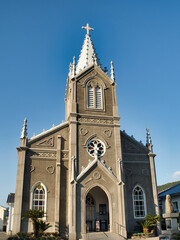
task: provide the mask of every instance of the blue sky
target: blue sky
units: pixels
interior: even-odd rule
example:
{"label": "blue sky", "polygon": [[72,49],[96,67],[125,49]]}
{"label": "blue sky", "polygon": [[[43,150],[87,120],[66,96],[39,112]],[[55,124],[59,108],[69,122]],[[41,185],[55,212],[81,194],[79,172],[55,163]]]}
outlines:
{"label": "blue sky", "polygon": [[149,127],[154,147],[154,151],[157,155],[156,162],[157,181],[159,185],[172,181],[180,180],[179,150],[180,146],[180,96],[179,92],[180,84],[180,1],[152,0],[131,0],[102,0],[94,1],[78,0],[74,1],[70,0],[0,0],[0,110],[1,114],[0,123],[0,131],[1,135],[0,142],[0,164],[1,168],[0,181],[0,205],[5,205],[8,193],[15,191],[15,187],[17,163],[17,153],[16,149],[19,145],[19,140],[24,118],[28,118],[28,133],[29,139],[34,133],[39,134],[44,129],[49,129],[53,124],[57,125],[64,120],[65,103],[64,102],[66,81],[70,62],[74,55],[78,59],[86,31],[80,28],[88,22],[95,30],[90,34],[103,67],[110,69],[110,61],[113,60],[115,71],[121,129],[134,136],[137,140],[142,140],[145,144],[146,136],[146,127]]}

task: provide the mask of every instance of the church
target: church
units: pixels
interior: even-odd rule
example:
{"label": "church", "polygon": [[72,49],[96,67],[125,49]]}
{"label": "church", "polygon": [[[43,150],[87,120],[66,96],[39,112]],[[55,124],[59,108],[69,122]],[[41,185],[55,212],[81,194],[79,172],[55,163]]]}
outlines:
{"label": "church", "polygon": [[113,62],[110,63],[110,77],[106,69],[102,69],[89,32],[95,30],[87,24],[84,28],[86,33],[79,59],[76,64],[75,56],[69,67],[65,101],[66,109],[64,122],[29,139],[27,135],[27,122],[25,118],[20,139],[20,145],[17,149],[18,153],[18,162],[15,197],[14,220],[13,233],[22,232],[32,232],[32,222],[22,219],[23,212],[28,209],[39,209],[45,212],[45,220],[51,224],[50,232],[59,232],[63,235],[68,235],[70,240],[85,239],[87,232],[109,232],[127,238],[127,233],[136,231],[138,220],[143,220],[147,214],[159,214],[155,167],[154,161],[155,155],[153,151],[149,128],[147,132],[146,146],[139,142],[120,129],[116,90],[116,85]]}

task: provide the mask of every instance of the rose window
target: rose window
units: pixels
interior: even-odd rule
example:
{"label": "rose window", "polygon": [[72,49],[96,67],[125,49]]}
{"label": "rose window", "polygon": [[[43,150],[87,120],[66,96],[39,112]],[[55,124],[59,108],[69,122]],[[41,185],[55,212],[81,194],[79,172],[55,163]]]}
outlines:
{"label": "rose window", "polygon": [[104,143],[97,139],[94,139],[90,141],[87,145],[87,150],[89,154],[90,155],[94,157],[96,156],[100,157],[104,155],[105,151],[105,147]]}

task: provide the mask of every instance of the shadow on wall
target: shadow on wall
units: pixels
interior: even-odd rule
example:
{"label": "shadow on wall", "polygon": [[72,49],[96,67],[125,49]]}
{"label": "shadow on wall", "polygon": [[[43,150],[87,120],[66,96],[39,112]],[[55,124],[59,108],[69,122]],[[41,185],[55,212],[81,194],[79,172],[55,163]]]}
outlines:
{"label": "shadow on wall", "polygon": [[0,218],[0,231],[3,231],[3,219]]}

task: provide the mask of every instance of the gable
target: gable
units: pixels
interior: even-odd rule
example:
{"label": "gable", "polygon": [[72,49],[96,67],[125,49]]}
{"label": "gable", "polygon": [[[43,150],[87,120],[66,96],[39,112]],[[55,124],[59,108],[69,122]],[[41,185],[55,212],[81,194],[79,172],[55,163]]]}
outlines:
{"label": "gable", "polygon": [[147,154],[149,151],[147,147],[146,147],[141,143],[137,141],[132,137],[128,136],[125,132],[120,131],[121,137],[122,153],[124,154],[129,153],[142,154],[140,153]]}
{"label": "gable", "polygon": [[[113,83],[106,73],[105,73],[98,67],[93,65],[85,70],[84,71],[81,75],[76,78],[77,88],[77,95],[78,113],[84,114],[95,113],[99,115],[105,115],[112,116],[113,114],[113,109],[112,107],[114,103],[113,102]],[[89,97],[89,87],[93,88],[92,89],[91,91],[92,97]],[[101,99],[99,102],[100,107],[97,107],[96,103],[98,102],[97,99]],[[98,95],[96,91],[99,87],[100,94]],[[92,102],[92,106],[89,106],[90,99]]]}
{"label": "gable", "polygon": [[87,80],[90,78],[95,78],[96,76],[103,80],[104,84],[108,84],[112,85],[114,83],[110,77],[99,67],[94,64],[88,67],[77,75],[76,76],[76,81],[80,81],[83,85],[85,85]]}
{"label": "gable", "polygon": [[56,140],[59,135],[66,140],[68,139],[68,130],[69,124],[70,123],[66,122],[64,123],[63,123],[44,132],[36,136],[35,136],[28,140],[28,147],[33,148],[55,148],[56,150]]}
{"label": "gable", "polygon": [[[83,181],[85,178],[86,180],[90,178],[91,180],[95,179],[96,180],[100,179],[101,175],[105,177],[107,179],[112,181],[116,183],[118,182],[118,180],[112,171],[112,169],[107,167],[105,163],[106,162],[102,162],[96,159],[94,160],[89,162],[88,166],[87,167],[83,167],[81,173],[77,176],[76,181],[79,182]],[[101,173],[101,174],[99,173],[100,171]]]}

